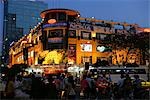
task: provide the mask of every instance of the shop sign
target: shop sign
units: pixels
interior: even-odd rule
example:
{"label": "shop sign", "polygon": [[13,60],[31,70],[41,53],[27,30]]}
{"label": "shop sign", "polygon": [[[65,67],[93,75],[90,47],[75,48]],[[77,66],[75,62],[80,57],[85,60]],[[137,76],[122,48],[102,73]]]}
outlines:
{"label": "shop sign", "polygon": [[76,45],[74,44],[69,44],[68,57],[68,64],[74,64],[76,61]]}
{"label": "shop sign", "polygon": [[81,51],[84,52],[92,52],[92,44],[83,44],[79,45],[81,46]]}
{"label": "shop sign", "polygon": [[143,88],[144,87],[149,87],[150,89],[150,82],[141,82]]}
{"label": "shop sign", "polygon": [[43,28],[52,27],[63,27],[67,26],[67,23],[56,23],[52,24],[47,24],[43,25]]}
{"label": "shop sign", "polygon": [[69,28],[73,29],[86,30],[93,31],[93,26],[88,24],[81,25],[83,24],[80,23],[69,23],[70,27]]}

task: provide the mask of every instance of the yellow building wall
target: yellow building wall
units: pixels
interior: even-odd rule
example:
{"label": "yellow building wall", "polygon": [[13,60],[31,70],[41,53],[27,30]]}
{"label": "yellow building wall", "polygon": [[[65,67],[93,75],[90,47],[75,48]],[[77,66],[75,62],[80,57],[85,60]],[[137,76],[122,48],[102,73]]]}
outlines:
{"label": "yellow building wall", "polygon": [[[112,57],[112,62],[113,64],[117,64],[116,62],[118,59],[118,63],[121,64],[123,60],[124,62],[127,55],[127,50],[125,49],[118,50],[114,51],[113,49],[113,52],[116,52],[117,60],[115,57],[112,52],[107,52],[101,53],[103,52],[98,52],[96,49],[99,44],[98,45],[97,40],[92,39],[90,40],[82,39],[78,39],[77,37],[75,38],[68,38],[68,45],[71,44],[76,44],[76,64],[81,64],[81,59],[82,55],[84,58],[84,56],[88,57],[92,56],[92,64],[96,63],[97,59],[97,57],[103,58],[106,59],[110,57],[111,55]],[[40,53],[43,52],[43,46],[41,42],[39,41],[38,40],[38,44],[33,46],[34,47],[29,47],[28,52],[31,52],[32,50],[37,53],[33,59],[34,64],[37,64],[37,61]],[[81,44],[86,44],[88,43],[92,45],[92,52],[86,52],[81,51]],[[18,57],[22,56],[23,54],[22,52],[15,55],[12,55],[12,65],[15,64],[25,63],[24,62],[23,60],[19,62],[17,62]],[[128,58],[129,58],[134,55],[135,56],[131,58],[135,60],[136,60],[136,63],[137,61],[139,65],[140,63],[140,51],[133,50],[136,52],[138,52],[138,54],[134,54],[130,53],[128,56]],[[43,30],[47,31],[47,35],[48,37],[49,30],[62,29],[63,29],[63,34],[69,34],[66,31],[66,27],[58,27],[56,28],[46,28]],[[76,36],[81,36],[81,31],[87,31],[85,30],[76,30]],[[88,31],[91,32],[91,37],[96,37],[96,31],[94,32]],[[123,55],[124,57],[124,59],[123,59],[118,55]],[[32,39],[37,38],[36,34]],[[130,62],[131,60],[129,59],[126,61]]]}
{"label": "yellow building wall", "polygon": [[[14,58],[14,64],[20,64],[24,63],[23,59],[21,58],[23,54],[23,52],[19,52],[21,53],[15,55]],[[20,58],[20,61],[18,63],[18,58]]]}
{"label": "yellow building wall", "polygon": [[[97,57],[107,58],[108,57],[110,53],[106,52],[105,53],[97,52],[96,48],[97,46],[96,41],[92,40],[85,40],[81,39],[79,40],[75,38],[69,38],[68,41],[68,45],[71,44],[76,44],[76,62],[77,64],[81,64],[81,57],[83,56],[87,56],[88,57],[92,56],[92,63],[96,63],[97,59]],[[87,44],[88,43],[92,45],[92,52],[82,52],[81,49],[81,44]]]}

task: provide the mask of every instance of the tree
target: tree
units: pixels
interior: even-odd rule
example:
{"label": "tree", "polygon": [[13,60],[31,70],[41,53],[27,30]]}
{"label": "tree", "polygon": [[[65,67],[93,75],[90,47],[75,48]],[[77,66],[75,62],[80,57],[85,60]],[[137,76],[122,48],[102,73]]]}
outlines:
{"label": "tree", "polygon": [[137,41],[136,41],[134,45],[135,45],[135,47],[139,48],[141,50],[142,56],[142,64],[144,64],[145,66],[146,62],[146,61],[144,60],[149,59],[149,43],[150,41],[149,40],[150,36],[149,38],[149,33],[147,32],[142,32],[138,34],[135,35],[137,36],[135,36]]}

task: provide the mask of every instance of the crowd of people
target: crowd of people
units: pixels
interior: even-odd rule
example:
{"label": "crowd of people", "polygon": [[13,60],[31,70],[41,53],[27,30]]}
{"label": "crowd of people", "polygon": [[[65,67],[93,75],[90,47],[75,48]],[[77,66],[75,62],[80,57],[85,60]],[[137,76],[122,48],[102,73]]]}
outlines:
{"label": "crowd of people", "polygon": [[1,99],[46,99],[75,100],[82,99],[91,100],[112,99],[110,100],[121,99],[127,100],[129,99],[133,100],[134,99],[148,99],[150,95],[146,91],[141,85],[141,80],[138,75],[134,75],[134,80],[130,78],[131,77],[127,74],[121,74],[121,76],[117,83],[113,83],[111,79],[111,75],[107,74],[99,74],[97,78],[91,78],[91,73],[89,72],[85,72],[80,76],[82,77],[77,77],[72,75],[69,73],[53,75],[52,74],[50,75],[31,73],[25,76],[21,74],[14,76],[1,77],[0,86],[1,95]]}

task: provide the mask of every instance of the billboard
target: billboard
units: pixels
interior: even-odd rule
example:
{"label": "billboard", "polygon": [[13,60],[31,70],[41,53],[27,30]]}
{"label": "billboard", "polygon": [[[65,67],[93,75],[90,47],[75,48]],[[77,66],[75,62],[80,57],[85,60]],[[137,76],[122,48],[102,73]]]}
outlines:
{"label": "billboard", "polygon": [[79,45],[81,46],[81,51],[84,52],[92,52],[92,44],[83,44]]}
{"label": "billboard", "polygon": [[69,44],[68,49],[68,64],[74,64],[76,61],[76,45],[74,44]]}

